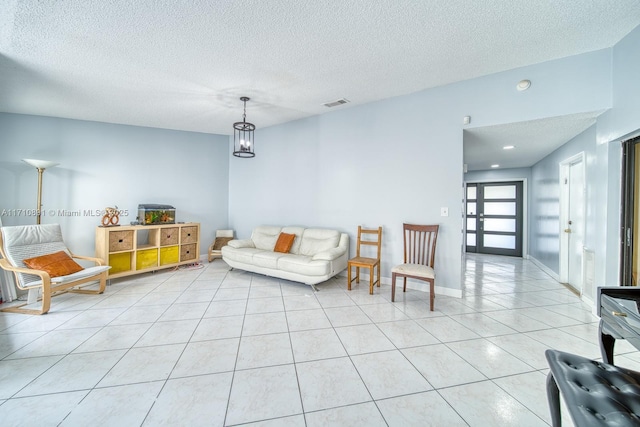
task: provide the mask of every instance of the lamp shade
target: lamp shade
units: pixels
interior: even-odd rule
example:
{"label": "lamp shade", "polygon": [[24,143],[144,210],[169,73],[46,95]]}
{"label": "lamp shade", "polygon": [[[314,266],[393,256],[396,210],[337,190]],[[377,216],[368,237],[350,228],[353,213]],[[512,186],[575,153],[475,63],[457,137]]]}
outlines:
{"label": "lamp shade", "polygon": [[22,159],[24,162],[39,169],[45,169],[53,167],[59,165],[59,163],[45,160],[31,159]]}

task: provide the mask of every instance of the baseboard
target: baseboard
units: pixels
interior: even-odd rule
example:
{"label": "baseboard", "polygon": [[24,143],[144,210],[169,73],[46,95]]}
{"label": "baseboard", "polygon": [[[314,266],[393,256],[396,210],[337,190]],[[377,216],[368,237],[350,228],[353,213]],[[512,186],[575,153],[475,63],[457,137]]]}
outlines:
{"label": "baseboard", "polygon": [[530,255],[528,256],[529,260],[552,278],[557,281],[560,282],[559,275],[534,257]]}
{"label": "baseboard", "polygon": [[[437,295],[442,295],[457,298],[462,298],[462,290],[438,286],[436,281],[435,291]],[[422,282],[410,279],[407,279],[407,288],[414,290],[425,291],[425,286],[426,282]],[[381,276],[381,284],[391,286],[391,277]],[[361,271],[360,278],[361,284],[363,281],[368,284],[369,274]],[[346,284],[347,271],[345,270],[337,275],[345,278],[345,282]],[[395,286],[401,286],[401,282],[398,278]]]}

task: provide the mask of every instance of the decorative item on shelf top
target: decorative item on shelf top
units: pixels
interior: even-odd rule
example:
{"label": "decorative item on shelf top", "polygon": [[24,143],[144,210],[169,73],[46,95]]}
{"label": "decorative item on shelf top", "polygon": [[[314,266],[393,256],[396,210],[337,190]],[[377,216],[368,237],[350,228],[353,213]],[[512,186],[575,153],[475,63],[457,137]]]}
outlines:
{"label": "decorative item on shelf top", "polygon": [[115,208],[111,207],[105,207],[105,213],[102,218],[102,226],[106,227],[109,226],[117,226],[119,222],[119,211],[116,205]]}
{"label": "decorative item on shelf top", "polygon": [[143,225],[168,224],[175,224],[175,209],[172,205],[152,204],[139,204],[138,209],[138,221]]}
{"label": "decorative item on shelf top", "polygon": [[242,122],[237,122],[233,124],[234,132],[234,148],[233,155],[237,157],[246,158],[250,158],[255,156],[254,149],[254,137],[255,125],[246,121],[246,102],[250,100],[250,98],[244,96],[239,99],[244,102],[244,110]]}

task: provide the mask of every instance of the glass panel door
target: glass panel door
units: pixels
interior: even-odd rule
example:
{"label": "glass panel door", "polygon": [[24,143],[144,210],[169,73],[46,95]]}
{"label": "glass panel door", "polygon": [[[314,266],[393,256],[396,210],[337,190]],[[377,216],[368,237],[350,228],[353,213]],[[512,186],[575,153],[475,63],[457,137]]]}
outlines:
{"label": "glass panel door", "polygon": [[523,213],[522,182],[506,182],[467,184],[466,229],[466,252],[474,252],[514,256],[522,256],[522,231]]}

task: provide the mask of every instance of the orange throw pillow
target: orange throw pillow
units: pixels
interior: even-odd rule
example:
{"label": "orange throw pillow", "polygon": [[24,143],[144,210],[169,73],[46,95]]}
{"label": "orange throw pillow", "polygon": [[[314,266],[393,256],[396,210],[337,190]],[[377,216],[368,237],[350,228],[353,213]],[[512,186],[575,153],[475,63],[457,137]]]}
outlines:
{"label": "orange throw pillow", "polygon": [[274,249],[275,252],[288,253],[293,245],[294,240],[296,236],[295,234],[280,233]]}
{"label": "orange throw pillow", "polygon": [[46,271],[52,278],[71,274],[83,270],[83,267],[78,264],[64,251],[59,251],[59,252],[22,260],[24,264],[30,268],[33,269]]}

